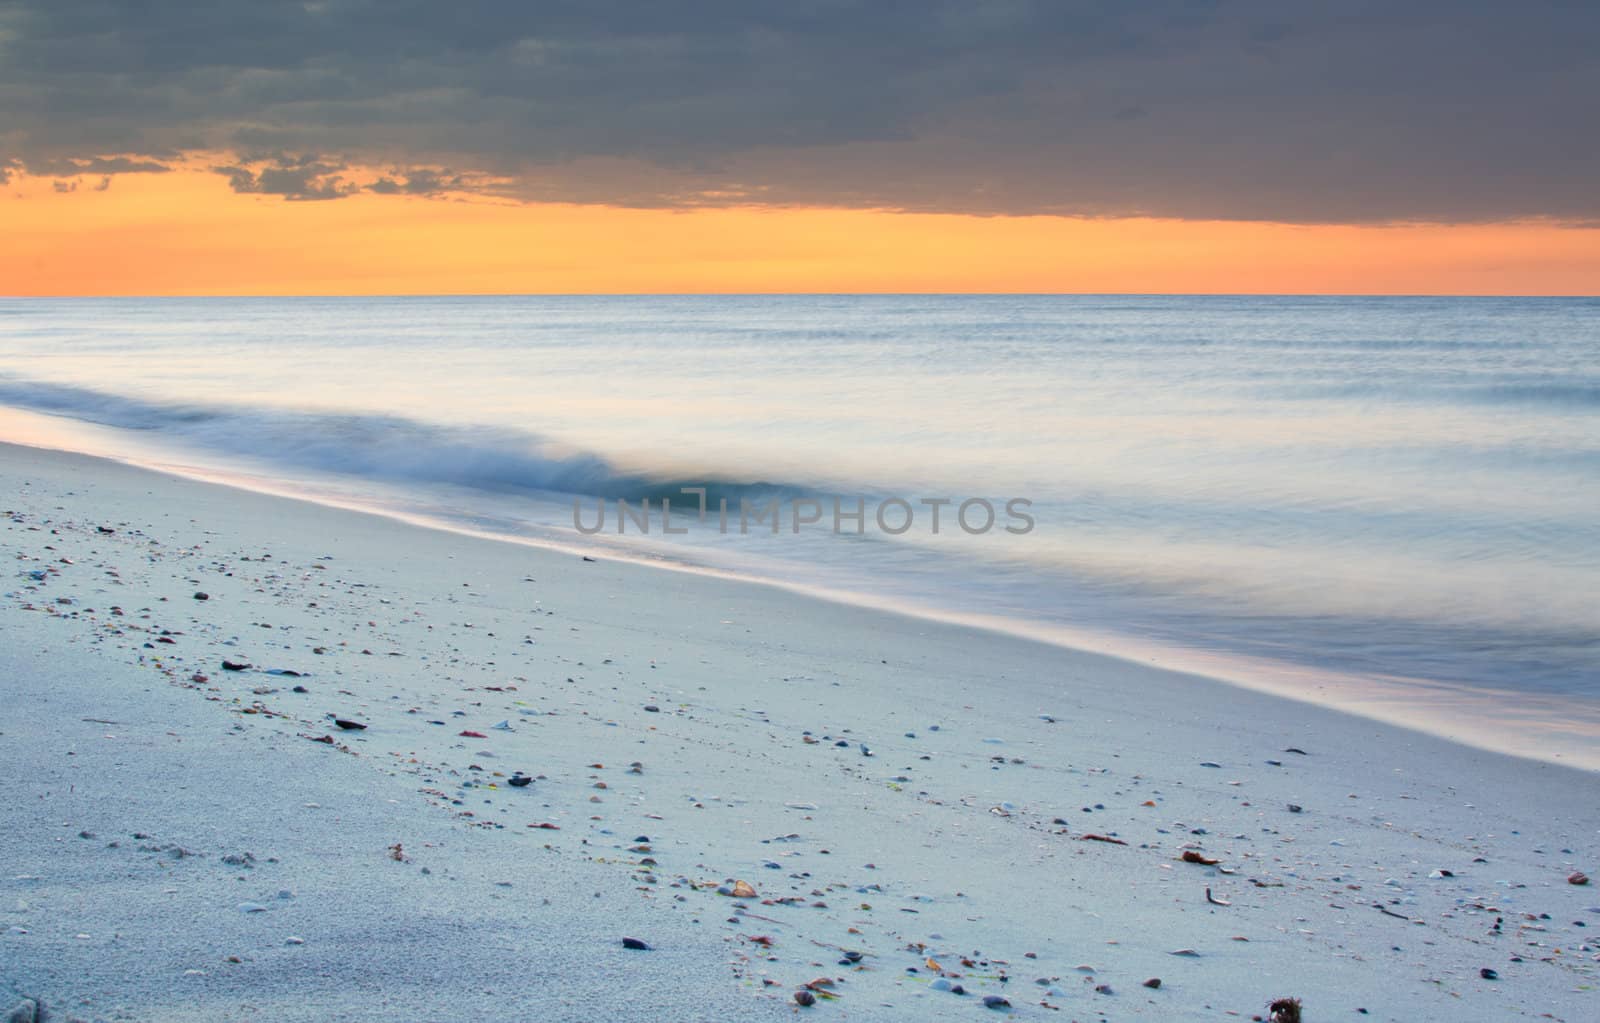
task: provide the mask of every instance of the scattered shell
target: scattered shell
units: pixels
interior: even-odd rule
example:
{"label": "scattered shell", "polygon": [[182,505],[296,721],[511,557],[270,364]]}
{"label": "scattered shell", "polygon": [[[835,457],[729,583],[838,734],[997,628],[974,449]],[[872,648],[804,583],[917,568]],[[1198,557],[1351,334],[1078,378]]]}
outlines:
{"label": "scattered shell", "polygon": [[1301,1023],[1301,1012],[1302,1004],[1299,998],[1287,997],[1276,999],[1269,1004],[1270,1023]]}

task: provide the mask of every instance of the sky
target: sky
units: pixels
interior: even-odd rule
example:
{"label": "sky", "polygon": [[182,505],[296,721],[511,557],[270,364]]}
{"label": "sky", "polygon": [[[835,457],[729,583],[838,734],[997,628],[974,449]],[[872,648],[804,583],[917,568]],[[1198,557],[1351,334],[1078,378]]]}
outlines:
{"label": "sky", "polygon": [[0,0],[0,294],[210,294],[532,292],[957,291],[1595,294],[1600,288],[1600,4],[1537,2],[1047,2],[1043,0],[738,2],[463,0]]}

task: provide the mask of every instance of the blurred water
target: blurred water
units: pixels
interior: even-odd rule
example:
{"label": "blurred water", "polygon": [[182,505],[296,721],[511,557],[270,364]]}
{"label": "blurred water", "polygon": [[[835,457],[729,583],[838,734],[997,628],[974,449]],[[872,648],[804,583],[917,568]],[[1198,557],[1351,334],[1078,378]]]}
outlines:
{"label": "blurred water", "polygon": [[[1600,749],[1585,723],[1600,696],[1600,299],[801,296],[797,297],[0,300],[0,404],[23,411],[6,420],[8,435],[158,464],[249,475],[276,485],[513,535],[595,544],[955,615],[980,616],[1108,648],[1187,652],[1246,681],[1316,686],[1335,703],[1373,679],[1413,686],[1419,702],[1465,702],[1510,727],[1534,705],[1576,709],[1540,723]],[[845,495],[1032,500],[1033,532],[969,537],[956,528],[929,535],[925,516],[905,536],[833,536],[825,523],[796,535],[724,536],[702,526],[684,537],[579,537],[572,527],[571,494],[652,497],[700,481],[729,496]]]}

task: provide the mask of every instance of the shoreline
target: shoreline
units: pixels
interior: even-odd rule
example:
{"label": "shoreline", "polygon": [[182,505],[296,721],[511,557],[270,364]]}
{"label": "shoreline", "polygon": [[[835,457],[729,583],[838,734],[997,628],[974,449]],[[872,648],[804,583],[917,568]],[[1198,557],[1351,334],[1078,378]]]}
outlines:
{"label": "shoreline", "polygon": [[[1027,1018],[1191,1018],[1260,1013],[1269,997],[1303,996],[1309,1018],[1444,1019],[1586,1016],[1595,1006],[1594,889],[1565,883],[1572,870],[1593,871],[1600,788],[1591,772],[1492,752],[1222,682],[972,628],[827,602],[770,586],[527,547],[145,470],[89,456],[0,445],[6,549],[18,559],[4,600],[13,706],[0,737],[21,792],[0,836],[0,924],[7,954],[0,989],[94,1019],[113,1001],[123,1019],[177,1018],[169,999],[199,1006],[191,1018],[378,1019],[454,1006],[584,1020],[587,1004],[612,1006],[609,1018],[969,1018],[993,995]],[[486,981],[471,964],[515,958],[521,942],[553,962],[528,969],[557,983],[517,990],[518,971]],[[384,980],[426,948],[440,966],[422,987]],[[376,936],[410,929],[435,941],[385,951]],[[826,976],[819,1005],[796,1011],[793,991]],[[202,855],[139,850],[138,830]],[[307,978],[334,973],[376,1005]],[[259,846],[247,867],[223,869],[245,840]],[[351,828],[325,829],[316,816],[330,805]],[[366,729],[340,732],[325,714],[361,721]],[[266,814],[236,798],[258,785]],[[653,948],[620,950],[624,928]],[[280,919],[307,943],[285,947]],[[346,914],[365,926],[339,938]]]}
{"label": "shoreline", "polygon": [[[1349,715],[1494,753],[1600,773],[1600,708],[1574,698],[1399,676],[1358,675],[1233,653],[1175,646],[1158,641],[1029,620],[947,610],[931,604],[753,574],[627,546],[573,542],[556,537],[506,533],[332,493],[296,491],[293,481],[186,465],[140,461],[140,457],[86,452],[52,446],[46,437],[37,442],[0,441],[0,447],[13,446],[50,454],[108,462],[140,471],[382,519],[482,541],[576,556],[595,556],[640,567],[777,590],[804,599],[908,618],[950,628],[962,628],[1160,671],[1169,671]],[[1514,713],[1522,725],[1508,736],[1494,719]]]}

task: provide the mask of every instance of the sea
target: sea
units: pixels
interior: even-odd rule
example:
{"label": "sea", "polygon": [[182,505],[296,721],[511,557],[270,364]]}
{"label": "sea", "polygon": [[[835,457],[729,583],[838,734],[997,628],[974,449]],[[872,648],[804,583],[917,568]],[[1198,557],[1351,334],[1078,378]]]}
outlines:
{"label": "sea", "polygon": [[99,455],[173,472],[525,543],[755,580],[826,597],[1058,643],[1292,696],[1515,754],[1600,770],[1600,298],[795,295],[511,297],[0,299],[0,440]]}

